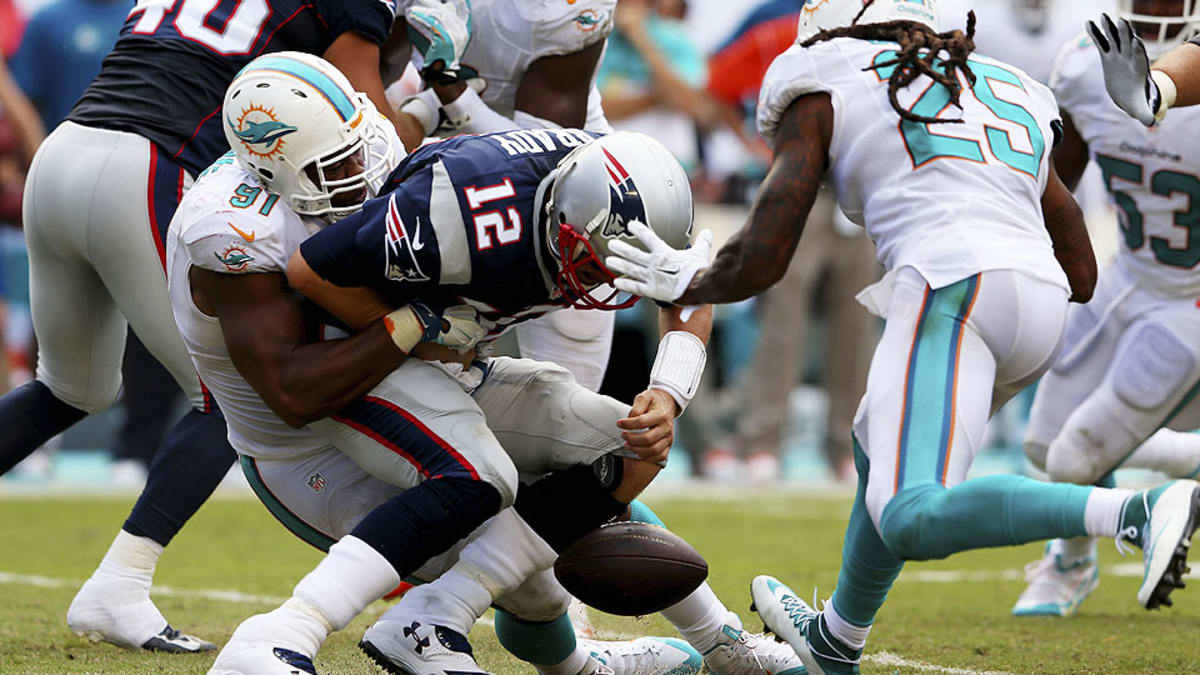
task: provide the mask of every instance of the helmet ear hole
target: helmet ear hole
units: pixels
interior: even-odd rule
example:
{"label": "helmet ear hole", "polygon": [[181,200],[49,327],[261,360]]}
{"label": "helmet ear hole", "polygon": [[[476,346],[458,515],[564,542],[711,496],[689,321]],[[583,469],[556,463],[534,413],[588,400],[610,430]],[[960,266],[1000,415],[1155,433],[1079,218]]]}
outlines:
{"label": "helmet ear hole", "polygon": [[267,181],[273,181],[275,177],[272,171],[264,167],[255,167],[256,171]]}

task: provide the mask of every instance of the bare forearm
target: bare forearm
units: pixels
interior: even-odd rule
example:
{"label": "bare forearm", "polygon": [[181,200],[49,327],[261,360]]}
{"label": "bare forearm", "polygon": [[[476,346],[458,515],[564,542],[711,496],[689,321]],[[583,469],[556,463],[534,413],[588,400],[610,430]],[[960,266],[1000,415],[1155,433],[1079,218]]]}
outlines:
{"label": "bare forearm", "polygon": [[1176,100],[1173,107],[1179,107],[1200,104],[1200,46],[1188,42],[1168,52],[1152,64],[1152,68],[1166,73],[1174,82],[1178,91]]}
{"label": "bare forearm", "polygon": [[347,338],[299,345],[288,354],[278,376],[278,394],[285,411],[293,419],[284,418],[290,425],[298,422],[302,424],[326,417],[372,389],[408,357],[395,344],[381,322],[377,322],[366,330]]}
{"label": "bare forearm", "polygon": [[691,308],[686,321],[682,318],[687,307],[675,307],[665,308],[660,311],[659,322],[660,338],[670,331],[685,331],[694,335],[707,345],[711,333],[713,312],[713,305],[704,305]]}
{"label": "bare forearm", "polygon": [[1085,303],[1092,297],[1098,273],[1096,260],[1081,210],[1076,202],[1068,193],[1067,198],[1051,200],[1043,204],[1044,215],[1048,232],[1051,238],[1056,258],[1068,278],[1072,292],[1071,301]]}

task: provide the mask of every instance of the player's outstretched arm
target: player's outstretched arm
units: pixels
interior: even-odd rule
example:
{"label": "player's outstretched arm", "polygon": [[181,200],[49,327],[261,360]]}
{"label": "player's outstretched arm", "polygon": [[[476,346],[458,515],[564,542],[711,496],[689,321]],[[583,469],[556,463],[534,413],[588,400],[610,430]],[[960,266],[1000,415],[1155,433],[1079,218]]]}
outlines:
{"label": "player's outstretched arm", "polygon": [[357,91],[365,93],[379,111],[392,122],[407,152],[420,146],[425,134],[420,122],[412,116],[394,111],[388,103],[380,71],[381,63],[381,53],[380,46],[366,37],[351,31],[338,36],[321,56],[340,70],[347,78]]}
{"label": "player's outstretched arm", "polygon": [[1052,166],[1047,186],[1042,198],[1042,206],[1046,227],[1052,240],[1055,256],[1068,278],[1072,294],[1070,298],[1071,302],[1086,303],[1092,297],[1097,277],[1097,264],[1081,209]]}
{"label": "player's outstretched arm", "polygon": [[1192,42],[1187,42],[1168,52],[1152,64],[1152,71],[1159,71],[1169,77],[1176,89],[1176,96],[1170,107],[1179,107],[1200,104],[1200,46]]}
{"label": "player's outstretched arm", "polygon": [[674,301],[678,304],[728,303],[744,299],[762,292],[777,282],[787,270],[818,192],[827,162],[827,154],[832,136],[833,110],[829,95],[821,93],[803,96],[792,103],[780,121],[773,163],[753,205],[747,224],[720,249],[710,267],[696,276],[685,293]]}
{"label": "player's outstretched arm", "polygon": [[296,427],[327,416],[367,392],[404,361],[406,353],[397,346],[382,322],[378,321],[367,329],[345,339],[305,343],[301,308],[282,273],[231,275],[193,267],[189,273],[194,295],[200,308],[218,318],[232,362],[269,407],[289,425]]}

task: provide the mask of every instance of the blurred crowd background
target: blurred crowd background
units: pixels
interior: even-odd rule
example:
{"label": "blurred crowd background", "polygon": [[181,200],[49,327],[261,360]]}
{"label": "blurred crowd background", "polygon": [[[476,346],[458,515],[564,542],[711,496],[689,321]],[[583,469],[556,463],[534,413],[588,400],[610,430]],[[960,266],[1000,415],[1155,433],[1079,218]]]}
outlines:
{"label": "blurred crowd background", "polygon": [[[853,297],[881,274],[870,241],[840,214],[828,195],[817,202],[789,274],[761,298],[719,308],[703,388],[681,421],[670,474],[730,482],[853,481],[849,432],[881,325]],[[802,0],[620,0],[606,54],[597,75],[607,116],[616,128],[650,133],[666,144],[689,170],[697,204],[696,227],[714,229],[718,245],[741,225],[769,164],[770,153],[754,131],[754,110],[760,83],[773,58],[793,43]],[[0,0],[0,353],[0,393],[32,377],[36,347],[29,315],[28,266],[21,227],[22,180],[39,143],[64,117],[97,72],[132,6],[132,0]],[[124,364],[124,388],[119,406],[82,422],[17,468],[5,481],[34,485],[73,473],[120,488],[139,487],[164,431],[186,407],[174,382],[131,334]],[[978,14],[977,51],[1015,64],[1045,82],[1059,46],[1082,35],[1084,20],[1110,10],[1115,0],[943,0],[939,4],[946,29],[964,27],[969,8]],[[628,401],[645,386],[657,341],[656,311],[651,302],[621,312],[604,391]],[[1030,392],[1008,406],[992,424],[990,447],[977,464],[983,470],[1021,470],[1021,443]],[[1095,175],[1080,190],[1101,257],[1111,254],[1115,228]]]}

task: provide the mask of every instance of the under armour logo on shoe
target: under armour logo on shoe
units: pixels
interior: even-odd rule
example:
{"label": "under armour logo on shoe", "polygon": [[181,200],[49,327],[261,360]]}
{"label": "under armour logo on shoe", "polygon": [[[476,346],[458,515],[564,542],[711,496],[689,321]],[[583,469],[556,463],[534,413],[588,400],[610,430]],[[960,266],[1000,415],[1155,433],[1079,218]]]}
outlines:
{"label": "under armour logo on shoe", "polygon": [[419,622],[413,621],[410,626],[403,628],[403,637],[413,637],[415,644],[415,651],[418,655],[422,654],[423,649],[430,646],[430,641],[429,637],[421,638],[415,634],[420,627]]}

